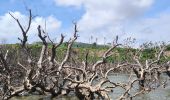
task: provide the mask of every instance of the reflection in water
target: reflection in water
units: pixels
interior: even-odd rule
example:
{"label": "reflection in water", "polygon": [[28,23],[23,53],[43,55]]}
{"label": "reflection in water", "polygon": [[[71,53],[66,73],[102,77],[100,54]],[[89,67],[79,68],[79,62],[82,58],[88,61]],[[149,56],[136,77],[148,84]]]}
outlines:
{"label": "reflection in water", "polygon": [[[133,99],[136,100],[170,100],[170,82],[168,78],[168,84],[166,88],[163,88],[161,87],[148,93],[149,94],[142,94],[138,96],[135,98]],[[50,97],[51,96],[43,96],[35,95],[30,95],[32,96],[15,97],[10,100],[51,100]],[[129,75],[125,74],[112,74],[114,75],[110,75],[109,78],[110,78],[112,82],[127,82],[129,77]],[[117,99],[122,93],[124,90],[120,88],[115,88],[113,92],[114,93],[111,93],[109,94],[112,99],[113,100]],[[79,100],[74,96],[63,96],[65,97],[60,98],[62,97],[58,98],[54,98],[53,100]],[[161,78],[163,80],[167,79],[168,77],[166,75],[162,75]],[[138,85],[136,84],[134,84],[134,87],[138,88]],[[136,92],[132,90],[132,94],[134,92]],[[131,77],[134,78],[135,78],[135,76]]]}

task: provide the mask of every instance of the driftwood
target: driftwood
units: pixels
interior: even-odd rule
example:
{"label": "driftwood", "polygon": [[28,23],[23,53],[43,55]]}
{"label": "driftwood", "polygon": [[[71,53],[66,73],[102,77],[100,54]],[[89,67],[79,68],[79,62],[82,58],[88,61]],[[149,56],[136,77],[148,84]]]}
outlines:
{"label": "driftwood", "polygon": [[[25,55],[19,55],[19,58],[16,64],[14,65],[8,62],[8,49],[5,54],[0,51],[0,67],[4,70],[0,72],[1,87],[2,85],[1,94],[1,99],[6,100],[11,98],[15,96],[19,96],[23,93],[32,93],[37,92],[44,95],[49,94],[53,97],[64,95],[68,95],[69,93],[73,93],[81,100],[92,100],[97,98],[100,99],[107,100],[111,99],[109,93],[113,92],[114,94],[114,89],[119,87],[123,89],[124,91],[121,96],[117,98],[119,100],[128,99],[132,100],[135,97],[139,95],[152,90],[151,84],[148,85],[148,82],[153,82],[152,80],[158,80],[154,82],[159,82],[159,78],[160,74],[165,72],[170,77],[169,62],[162,64],[160,62],[162,57],[165,49],[165,46],[160,47],[158,51],[155,55],[155,59],[148,59],[143,62],[140,58],[141,49],[135,52],[126,52],[132,55],[132,61],[116,62],[112,66],[107,69],[103,67],[107,62],[107,58],[112,57],[114,50],[122,44],[118,44],[118,37],[116,37],[115,41],[109,49],[105,51],[100,60],[93,64],[88,64],[88,51],[85,56],[85,60],[81,64],[77,65],[76,64],[71,66],[69,60],[71,57],[73,43],[77,40],[78,36],[77,31],[78,33],[77,24],[78,23],[74,23],[74,30],[73,37],[66,43],[68,43],[66,52],[63,59],[60,63],[56,59],[56,54],[57,56],[56,50],[64,43],[64,37],[61,33],[61,38],[59,44],[52,41],[46,32],[42,29],[40,25],[37,28],[38,36],[42,42],[42,47],[38,57],[34,58],[31,54],[31,50],[29,48],[27,44],[28,38],[27,34],[30,28],[32,20],[32,14],[30,9],[29,12],[29,19],[27,28],[25,30],[19,20],[15,16],[10,13],[11,17],[17,22],[21,30],[23,38],[19,39],[21,43],[21,51],[18,53],[22,53]],[[137,79],[132,79],[129,76],[129,82],[125,83],[112,82],[109,78],[109,74],[115,70],[124,68],[128,68],[128,70],[131,70],[131,74],[135,74]],[[130,93],[134,85],[138,82],[140,87],[141,87],[139,91],[133,94]],[[12,73],[16,71],[21,74],[22,77],[18,77]],[[49,48],[49,44],[47,41],[47,37],[50,41],[53,47]],[[14,86],[13,80],[18,81]],[[15,76],[18,78],[13,78]]]}

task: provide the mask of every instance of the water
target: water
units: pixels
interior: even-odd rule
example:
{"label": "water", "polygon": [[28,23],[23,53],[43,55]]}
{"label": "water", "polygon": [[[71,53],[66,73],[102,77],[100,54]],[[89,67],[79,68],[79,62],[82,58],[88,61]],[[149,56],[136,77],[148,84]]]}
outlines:
{"label": "water", "polygon": [[[40,95],[42,96],[37,95],[33,95],[31,96],[27,96],[19,97],[15,97],[9,100],[51,100],[50,97],[51,96],[44,96]],[[78,100],[78,98],[74,96],[62,96],[64,97],[57,98],[53,98],[53,100]]]}
{"label": "water", "polygon": [[[151,91],[151,92],[144,94],[139,95],[133,99],[136,100],[170,100],[170,82],[169,78],[165,75],[162,75],[160,80],[165,81],[163,80],[167,80],[167,84],[166,88],[163,88],[162,86],[156,89]],[[108,77],[112,80],[110,81],[117,82],[127,82],[129,78],[129,75],[125,74],[113,74],[115,75],[111,75]],[[114,92],[110,94],[110,95],[113,100],[117,99],[117,97],[118,97],[122,94],[123,90],[124,89],[114,89]],[[134,84],[134,88],[138,88],[138,84]],[[133,74],[132,79],[135,79],[135,75],[134,76]],[[132,93],[136,91],[135,89],[134,91],[130,92]]]}
{"label": "water", "polygon": [[[167,78],[167,84],[166,88],[160,87],[157,89],[151,91],[151,92],[144,94],[139,95],[133,99],[136,100],[170,100],[170,81],[166,75],[162,75],[161,78],[161,80],[166,80]],[[15,97],[10,100],[51,100],[49,96],[43,96],[35,95],[30,95],[32,96]],[[110,75],[109,78],[110,78],[112,82],[128,82],[129,76],[128,74],[112,74],[114,75]],[[109,94],[112,100],[114,100],[118,98],[123,92],[124,90],[120,88],[115,88],[113,92]],[[53,100],[79,100],[74,96],[63,96],[65,97],[54,98]],[[138,88],[138,85],[136,84],[134,84],[134,88]],[[137,90],[132,90],[131,94],[132,93],[133,93]],[[132,76],[132,79],[135,79],[135,76]]]}

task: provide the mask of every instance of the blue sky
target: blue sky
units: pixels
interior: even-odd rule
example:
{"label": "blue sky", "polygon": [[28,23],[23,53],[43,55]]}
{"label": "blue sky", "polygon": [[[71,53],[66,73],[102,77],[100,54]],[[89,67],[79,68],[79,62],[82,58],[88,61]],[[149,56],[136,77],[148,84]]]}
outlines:
{"label": "blue sky", "polygon": [[38,16],[49,17],[47,16],[52,15],[54,16],[58,19],[62,21],[63,25],[62,27],[65,28],[70,26],[73,19],[77,19],[76,20],[80,19],[80,18],[84,12],[83,8],[76,9],[75,7],[69,7],[57,6],[53,0],[1,0],[0,3],[0,7],[1,7],[0,11],[0,15],[2,15],[11,11],[13,12],[18,11],[22,13],[23,14],[27,14],[28,12],[26,10],[27,7],[31,9],[32,9],[33,14]]}
{"label": "blue sky", "polygon": [[34,18],[32,26],[29,33],[29,38],[30,36],[29,42],[38,41],[38,38],[35,38],[37,34],[36,26],[40,24],[40,25],[44,26],[45,19],[47,22],[47,30],[52,38],[58,40],[59,38],[59,34],[63,33],[67,37],[66,39],[70,38],[73,30],[72,26],[72,21],[77,21],[79,28],[79,37],[78,41],[85,42],[89,43],[89,39],[92,35],[94,37],[93,42],[94,42],[96,37],[98,40],[97,42],[101,44],[104,43],[104,38],[106,36],[107,42],[111,42],[116,35],[119,35],[120,41],[124,41],[128,37],[136,38],[137,45],[148,41],[169,41],[170,33],[170,0],[1,0],[0,3],[0,40],[6,39],[7,43],[14,43],[18,42],[17,37],[20,37],[21,35],[19,28],[14,20],[10,17],[8,13],[10,12],[19,19],[20,19],[24,26],[27,22],[28,13],[25,7],[31,8],[33,13],[36,17]]}

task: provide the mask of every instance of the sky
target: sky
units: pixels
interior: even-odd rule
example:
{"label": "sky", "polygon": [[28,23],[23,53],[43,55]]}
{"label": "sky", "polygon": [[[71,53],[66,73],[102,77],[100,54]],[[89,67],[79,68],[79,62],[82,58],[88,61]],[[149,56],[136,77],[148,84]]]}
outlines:
{"label": "sky", "polygon": [[[36,41],[40,41],[37,36],[37,26],[40,25],[44,28],[45,26],[45,20],[46,22],[46,30],[50,36],[53,41],[59,41],[61,32],[65,36],[67,41],[72,35],[73,31],[73,22],[77,21],[79,33],[78,31],[79,37],[77,41],[80,42],[84,42],[88,43],[97,41],[98,44],[111,43],[118,34],[120,42],[124,41],[130,37],[136,39],[135,46],[136,46],[145,42],[153,41],[154,42],[163,41],[167,42],[170,41],[170,0],[0,0],[0,41],[4,40],[8,43],[18,43],[19,41],[17,38],[22,36],[21,31],[14,19],[9,15],[9,12],[13,14],[17,18],[19,19],[23,26],[27,27],[26,26],[28,22],[28,10],[26,9],[31,9],[33,14],[34,18],[32,22],[30,30],[28,34],[29,38],[29,44]],[[92,40],[89,39],[93,36]]]}

